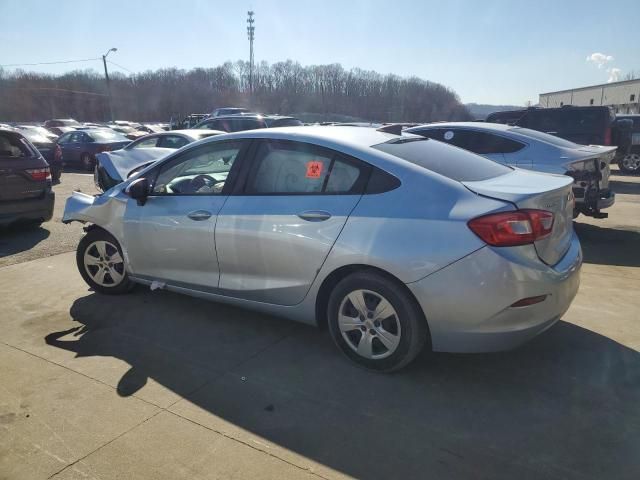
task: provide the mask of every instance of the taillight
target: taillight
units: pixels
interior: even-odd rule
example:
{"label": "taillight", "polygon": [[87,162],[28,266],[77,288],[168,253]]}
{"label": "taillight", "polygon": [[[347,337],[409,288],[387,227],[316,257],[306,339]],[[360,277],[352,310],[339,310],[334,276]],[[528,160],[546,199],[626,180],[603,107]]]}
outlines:
{"label": "taillight", "polygon": [[111,147],[107,145],[103,145],[98,148],[98,152],[104,152],[111,151]]}
{"label": "taillight", "polygon": [[57,163],[58,162],[61,160],[62,156],[62,152],[61,148],[57,143],[55,146],[54,155],[54,159]]}
{"label": "taillight", "polygon": [[612,129],[611,127],[607,127],[605,131],[604,141],[604,145],[608,145],[606,146],[612,145]]}
{"label": "taillight", "polygon": [[553,229],[554,216],[552,212],[530,209],[525,209],[511,212],[503,212],[484,216],[473,219],[468,222],[469,228],[485,242],[493,246],[513,246],[529,244],[548,236]]}
{"label": "taillight", "polygon": [[51,181],[52,178],[49,167],[44,167],[46,168],[30,169],[24,170],[30,176],[32,180],[37,181],[43,181],[47,180]]}

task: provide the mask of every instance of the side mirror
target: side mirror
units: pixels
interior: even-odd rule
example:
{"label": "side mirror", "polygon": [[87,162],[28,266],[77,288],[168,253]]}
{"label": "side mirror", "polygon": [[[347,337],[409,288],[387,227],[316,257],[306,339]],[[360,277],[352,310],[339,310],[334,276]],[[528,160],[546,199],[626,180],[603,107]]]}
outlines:
{"label": "side mirror", "polygon": [[131,198],[137,200],[137,204],[141,206],[145,204],[148,196],[150,187],[147,178],[138,178],[132,182],[127,186],[125,190],[125,194]]}

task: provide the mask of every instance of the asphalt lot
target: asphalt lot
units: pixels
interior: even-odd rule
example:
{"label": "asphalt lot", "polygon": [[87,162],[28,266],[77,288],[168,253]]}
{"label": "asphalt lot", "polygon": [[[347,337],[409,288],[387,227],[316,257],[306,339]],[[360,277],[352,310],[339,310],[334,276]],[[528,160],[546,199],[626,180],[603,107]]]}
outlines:
{"label": "asphalt lot", "polygon": [[[588,479],[640,479],[640,245],[640,177],[614,176],[612,186],[619,194],[608,220],[577,219],[576,226],[586,256],[579,295],[561,322],[528,344],[512,352],[481,355],[424,355],[407,371],[394,375],[371,374],[351,365],[337,352],[326,332],[256,313],[160,291],[138,288],[131,296],[105,297],[89,291],[77,272],[73,251],[82,228],[49,221],[38,235],[16,230],[0,233],[0,289],[3,301],[0,343],[0,479],[281,478]],[[66,174],[57,189],[56,219],[60,219],[64,196],[75,186],[91,192],[91,176]]]}

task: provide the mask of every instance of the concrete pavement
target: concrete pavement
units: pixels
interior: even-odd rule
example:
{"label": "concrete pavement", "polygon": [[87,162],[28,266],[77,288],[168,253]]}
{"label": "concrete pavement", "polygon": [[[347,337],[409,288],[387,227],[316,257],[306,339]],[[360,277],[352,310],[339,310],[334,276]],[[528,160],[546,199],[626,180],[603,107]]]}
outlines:
{"label": "concrete pavement", "polygon": [[607,220],[579,219],[576,228],[583,242],[585,257],[580,293],[561,323],[516,351],[486,355],[424,355],[408,370],[396,375],[377,375],[352,366],[335,350],[327,333],[276,318],[166,292],[140,288],[130,295],[109,298],[89,291],[76,270],[74,254],[70,252],[0,268],[2,302],[0,346],[0,479],[328,478],[567,479],[638,479],[640,472],[640,298],[635,292],[640,288],[640,178],[615,177],[625,190]]}

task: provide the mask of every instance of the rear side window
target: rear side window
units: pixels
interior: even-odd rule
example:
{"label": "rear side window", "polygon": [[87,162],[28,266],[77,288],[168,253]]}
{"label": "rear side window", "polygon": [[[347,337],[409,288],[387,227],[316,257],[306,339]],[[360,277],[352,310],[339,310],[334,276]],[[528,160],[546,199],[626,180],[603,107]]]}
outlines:
{"label": "rear side window", "polygon": [[336,152],[300,142],[282,141],[263,141],[258,148],[253,168],[249,175],[245,192],[249,194],[259,195],[278,194],[306,194],[310,195],[327,194],[350,194],[361,193],[366,179],[365,168],[360,162],[346,158]]}
{"label": "rear side window", "polygon": [[560,147],[565,148],[578,148],[578,145],[570,141],[563,139],[559,137],[538,131],[525,128],[518,127],[514,127],[509,130],[511,131],[541,141]]}
{"label": "rear side window", "polygon": [[525,144],[491,133],[472,130],[468,130],[453,128],[431,129],[418,132],[412,130],[412,133],[418,133],[423,136],[454,145],[464,149],[481,155],[492,154],[504,154],[517,152],[526,146]]}
{"label": "rear side window", "polygon": [[0,157],[16,158],[29,157],[33,155],[33,154],[26,141],[22,137],[15,135],[0,133]]}
{"label": "rear side window", "polygon": [[169,136],[163,136],[159,138],[157,146],[160,147],[165,148],[178,149],[188,144],[189,142],[188,140],[182,137],[174,135]]}
{"label": "rear side window", "polygon": [[239,119],[232,119],[230,123],[231,127],[229,131],[234,132],[248,130],[259,129],[267,127],[264,122],[259,120],[238,118]]}
{"label": "rear side window", "polygon": [[435,142],[424,139],[404,139],[404,140],[379,144],[371,147],[392,155],[454,180],[462,182],[469,181],[480,181],[506,174],[512,171],[511,168],[480,156],[460,149],[454,148],[439,142]]}

